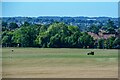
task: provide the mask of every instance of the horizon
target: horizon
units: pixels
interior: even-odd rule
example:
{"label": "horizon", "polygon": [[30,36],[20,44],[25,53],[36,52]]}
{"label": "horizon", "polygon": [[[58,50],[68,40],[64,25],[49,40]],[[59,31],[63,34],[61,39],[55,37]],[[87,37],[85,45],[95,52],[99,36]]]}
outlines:
{"label": "horizon", "polygon": [[77,17],[81,16],[88,17],[107,17],[118,18],[118,3],[116,2],[88,2],[90,3],[86,2],[2,2],[2,16],[0,17],[16,17],[20,16],[25,17],[31,17],[48,16],[56,16],[65,17],[63,16],[72,17]]}
{"label": "horizon", "polygon": [[23,17],[21,18],[26,17],[34,18],[43,17],[82,17],[95,18],[102,18],[100,17],[109,18],[120,18],[118,17],[105,16],[55,16],[47,15],[49,16],[45,15],[47,16],[3,16],[1,17],[0,15],[0,18],[8,18],[8,17],[12,18],[15,17],[13,18],[19,17]]}
{"label": "horizon", "polygon": [[41,0],[33,0],[35,1],[31,0],[1,0],[4,2],[119,2],[119,0],[96,0],[98,1],[94,0],[56,0],[58,1],[54,0],[43,0],[45,1]]}

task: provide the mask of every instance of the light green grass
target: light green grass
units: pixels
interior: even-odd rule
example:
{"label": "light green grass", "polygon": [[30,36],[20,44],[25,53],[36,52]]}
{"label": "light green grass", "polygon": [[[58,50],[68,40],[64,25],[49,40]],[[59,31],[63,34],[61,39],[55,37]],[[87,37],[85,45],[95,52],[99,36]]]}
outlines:
{"label": "light green grass", "polygon": [[[118,51],[113,49],[113,50],[108,49],[110,50],[96,49],[72,49],[66,48],[68,49],[62,48],[55,48],[57,49],[53,48],[3,48],[3,57],[5,58],[9,58],[11,52],[14,58],[117,58],[118,54]],[[93,55],[87,55],[88,52],[90,52],[92,51],[96,52],[95,53],[94,57]],[[14,52],[11,51],[11,49],[14,49]]]}
{"label": "light green grass", "polygon": [[[3,55],[3,61],[11,62],[10,61],[10,60],[14,62],[16,62],[14,63],[18,65],[23,62],[20,61],[24,61],[25,65],[30,64],[32,64],[33,61],[33,64],[37,65],[41,65],[45,63],[46,64],[47,62],[47,65],[56,65],[61,64],[66,65],[64,64],[70,65],[83,64],[88,63],[93,64],[93,63],[95,64],[100,63],[98,64],[103,63],[111,63],[113,59],[113,65],[114,63],[117,59],[118,55],[118,51],[116,50],[112,50],[108,49],[110,50],[96,49],[78,49],[62,48],[4,48],[2,49]],[[95,53],[95,55],[87,55],[88,51],[89,53],[90,51],[94,51]],[[11,49],[14,49],[14,52],[11,51]],[[22,65],[24,65],[23,63]],[[19,63],[16,63],[17,62]]]}
{"label": "light green grass", "polygon": [[[58,70],[53,70],[53,72],[59,71],[59,68],[62,68],[71,70],[71,68],[76,69],[85,69],[83,68],[90,70],[94,70],[95,67],[95,71],[99,70],[99,68],[104,70],[104,69],[106,70],[110,68],[111,72],[112,71],[117,69],[113,69],[116,68],[118,65],[118,50],[112,49],[105,49],[107,50],[99,49],[80,49],[62,48],[4,48],[2,49],[3,67],[3,76],[6,77],[6,76],[11,77],[17,76],[16,72],[17,73],[18,72],[19,73],[22,69],[26,69],[26,68],[30,69],[29,71],[33,72],[34,72],[33,76],[34,78],[36,73],[37,75],[37,71],[35,74],[34,69],[35,71],[36,69],[45,71],[47,74],[46,69],[49,69],[53,67]],[[95,55],[87,55],[88,52],[90,52],[93,51],[95,52]],[[21,75],[25,72],[23,72],[20,74],[17,74],[20,75],[25,76],[25,75]],[[52,73],[52,70],[47,71],[49,72]],[[11,49],[14,49],[14,52],[11,51]],[[27,75],[31,75],[30,74],[28,71],[28,73]],[[116,75],[114,73],[110,75]],[[11,70],[12,72],[12,73],[10,72]],[[110,76],[109,75],[105,75],[108,76]],[[57,75],[52,75],[55,76]],[[101,74],[103,74],[102,72]],[[45,74],[44,76],[46,76]],[[68,77],[70,77],[69,75]],[[111,70],[112,69],[114,70]],[[14,72],[16,73],[13,73]],[[74,74],[73,75],[74,77]]]}

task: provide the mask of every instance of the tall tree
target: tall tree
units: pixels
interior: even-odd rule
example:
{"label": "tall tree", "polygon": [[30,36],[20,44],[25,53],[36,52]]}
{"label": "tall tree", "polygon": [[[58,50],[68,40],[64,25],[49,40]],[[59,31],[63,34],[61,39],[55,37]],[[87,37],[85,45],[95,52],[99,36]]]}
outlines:
{"label": "tall tree", "polygon": [[12,36],[13,38],[13,32],[7,32],[9,33],[4,34],[2,40],[2,46],[9,47],[14,47],[12,45],[13,41]]}
{"label": "tall tree", "polygon": [[101,49],[103,49],[105,47],[104,44],[104,39],[99,39],[98,42],[98,46],[97,47]]}
{"label": "tall tree", "polygon": [[17,43],[22,45],[20,46],[27,47],[31,47],[35,46],[35,40],[37,36],[38,32],[36,28],[36,26],[25,26],[27,27],[22,27],[15,31],[14,33],[13,40],[14,38],[14,43]]}

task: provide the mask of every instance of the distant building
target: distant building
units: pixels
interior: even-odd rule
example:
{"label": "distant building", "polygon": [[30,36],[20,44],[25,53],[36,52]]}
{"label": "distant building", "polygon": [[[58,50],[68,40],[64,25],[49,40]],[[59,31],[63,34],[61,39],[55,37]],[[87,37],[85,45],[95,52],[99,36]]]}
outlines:
{"label": "distant building", "polygon": [[89,35],[95,39],[93,40],[97,40],[100,39],[99,35],[96,34],[91,32],[88,32]]}
{"label": "distant building", "polygon": [[94,40],[103,39],[107,39],[111,37],[116,37],[116,35],[114,34],[112,34],[100,32],[97,34],[90,32],[88,32],[89,36],[90,34],[92,38],[93,36]]}
{"label": "distant building", "polygon": [[95,21],[97,19],[88,19],[86,20],[91,20]]}

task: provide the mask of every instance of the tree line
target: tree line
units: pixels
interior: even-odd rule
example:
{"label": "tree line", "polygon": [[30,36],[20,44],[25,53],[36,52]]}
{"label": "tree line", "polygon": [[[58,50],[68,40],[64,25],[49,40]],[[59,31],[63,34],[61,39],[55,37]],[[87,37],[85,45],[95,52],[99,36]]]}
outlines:
{"label": "tree line", "polygon": [[40,16],[38,17],[2,17],[2,20],[3,22],[7,22],[9,24],[12,22],[19,24],[17,25],[20,26],[25,22],[27,22],[31,24],[50,24],[56,22],[54,21],[60,22],[64,22],[65,24],[72,25],[70,24],[77,26],[82,30],[80,31],[85,31],[88,26],[92,24],[96,24],[98,27],[98,25],[101,26],[103,25],[104,26],[108,25],[106,24],[108,19],[112,19],[110,20],[114,21],[114,25],[117,26],[118,26],[118,18],[104,17],[86,17],[82,16],[74,17],[69,17],[65,16],[67,17],[52,16]]}
{"label": "tree line", "polygon": [[[118,37],[111,37],[107,39],[102,39],[96,40],[87,33],[87,31],[82,32],[78,26],[69,25],[62,22],[55,22],[51,24],[47,25],[34,24],[30,24],[27,22],[26,21],[23,25],[19,26],[15,23],[10,23],[8,28],[7,26],[7,23],[3,22],[2,25],[2,46],[5,47],[31,47],[54,48],[102,48],[100,49],[105,48],[109,49],[116,48],[120,48],[120,38]],[[98,27],[92,25],[92,26],[88,28],[88,32],[89,31],[93,32],[97,34],[99,29],[101,28],[101,26],[98,30]],[[106,30],[111,31],[113,31],[114,26],[110,24],[113,22],[109,22],[108,27]],[[108,29],[110,28],[110,30]],[[120,30],[119,28],[118,30]]]}

